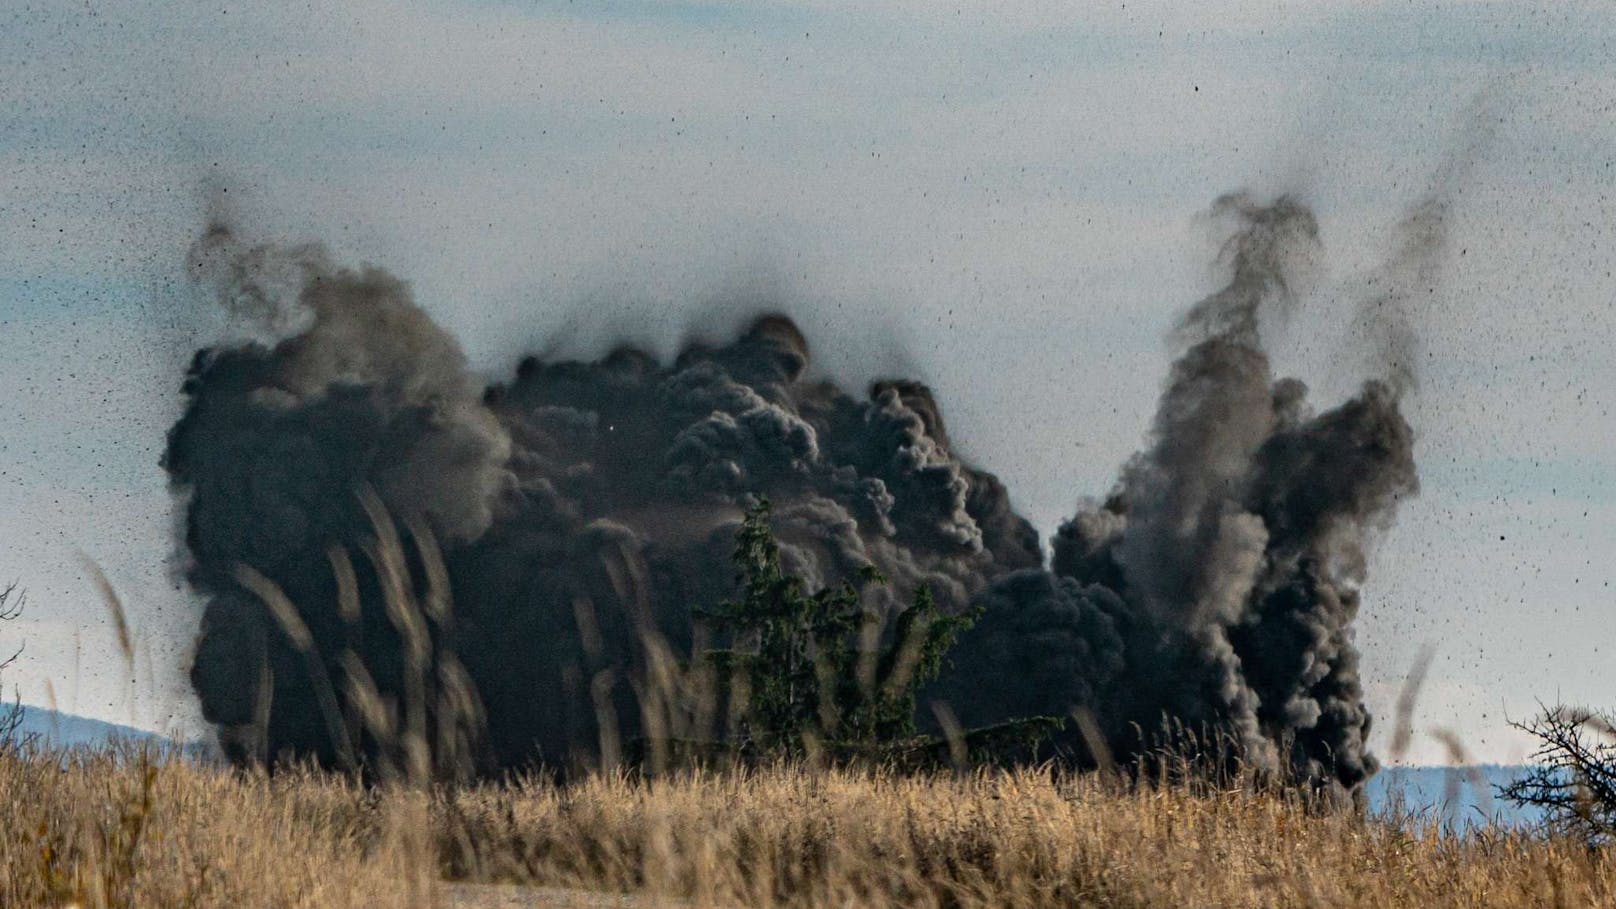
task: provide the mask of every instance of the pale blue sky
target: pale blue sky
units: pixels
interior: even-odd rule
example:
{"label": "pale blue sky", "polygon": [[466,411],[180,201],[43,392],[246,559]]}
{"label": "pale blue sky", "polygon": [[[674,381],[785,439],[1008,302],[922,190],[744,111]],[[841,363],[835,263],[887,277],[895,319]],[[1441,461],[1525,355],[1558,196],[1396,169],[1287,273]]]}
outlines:
{"label": "pale blue sky", "polygon": [[[183,279],[183,254],[215,197],[256,237],[326,241],[340,257],[395,269],[493,378],[527,348],[590,354],[624,333],[667,352],[687,332],[732,322],[759,297],[799,313],[826,372],[852,383],[900,371],[934,383],[962,448],[1006,479],[1018,505],[1048,533],[1082,495],[1102,494],[1142,436],[1169,354],[1163,339],[1176,314],[1213,286],[1214,239],[1195,216],[1224,190],[1294,191],[1317,206],[1328,256],[1318,289],[1274,341],[1280,364],[1312,382],[1325,401],[1354,386],[1361,364],[1337,357],[1355,290],[1393,244],[1392,226],[1480,117],[1492,125],[1454,195],[1452,262],[1418,317],[1429,357],[1414,412],[1425,491],[1377,550],[1359,633],[1373,703],[1383,715],[1422,643],[1439,648],[1419,721],[1455,729],[1481,758],[1522,756],[1500,721],[1558,697],[1616,705],[1610,656],[1616,528],[1616,277],[1616,15],[1601,3],[1220,3],[644,2],[520,3],[93,4],[29,1],[0,10],[0,511],[0,578],[20,578],[32,591],[24,660],[9,678],[40,703],[49,678],[61,707],[152,727],[196,722],[181,673],[196,611],[171,576],[173,511],[156,462],[191,347],[229,331]],[[77,557],[97,558],[128,600],[145,652],[128,676]]]}

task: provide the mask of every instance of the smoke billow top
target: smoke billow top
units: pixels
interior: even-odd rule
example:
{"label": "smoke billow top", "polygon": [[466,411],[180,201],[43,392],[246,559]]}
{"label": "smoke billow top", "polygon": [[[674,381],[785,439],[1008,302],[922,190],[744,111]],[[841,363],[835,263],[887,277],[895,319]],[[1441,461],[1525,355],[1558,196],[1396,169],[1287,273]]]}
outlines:
{"label": "smoke billow top", "polygon": [[[337,692],[393,704],[425,686],[476,699],[483,723],[465,739],[486,767],[588,759],[608,736],[635,734],[653,637],[681,653],[701,644],[692,609],[733,595],[733,536],[752,497],[768,496],[787,567],[823,587],[875,565],[891,582],[885,608],[898,610],[924,584],[947,610],[985,609],[927,697],[947,702],[966,726],[1078,711],[1117,754],[1135,752],[1165,721],[1232,737],[1249,761],[1351,789],[1375,770],[1352,635],[1368,539],[1417,488],[1410,429],[1397,408],[1406,358],[1335,409],[1313,413],[1300,381],[1275,378],[1259,335],[1263,315],[1283,310],[1319,244],[1312,213],[1288,197],[1267,205],[1228,196],[1214,210],[1235,225],[1222,257],[1227,285],[1191,308],[1174,336],[1180,345],[1143,450],[1127,463],[1113,492],[1060,527],[1048,566],[1034,527],[1014,512],[1001,482],[955,456],[937,401],[918,382],[878,381],[861,396],[807,376],[809,345],[787,316],[764,315],[726,345],[690,345],[670,363],[627,346],[593,362],[526,359],[508,381],[490,387],[469,372],[457,343],[412,303],[406,285],[380,270],[339,267],[319,247],[252,247],[216,226],[193,249],[192,266],[226,305],[260,329],[254,341],[199,351],[184,386],[189,408],[171,431],[164,464],[185,503],[191,584],[208,598],[190,678],[227,751],[238,759],[292,753],[334,762],[343,746],[322,709]],[[424,588],[426,626],[414,627],[383,607],[390,584]],[[286,593],[277,610],[264,604],[264,579]]]}

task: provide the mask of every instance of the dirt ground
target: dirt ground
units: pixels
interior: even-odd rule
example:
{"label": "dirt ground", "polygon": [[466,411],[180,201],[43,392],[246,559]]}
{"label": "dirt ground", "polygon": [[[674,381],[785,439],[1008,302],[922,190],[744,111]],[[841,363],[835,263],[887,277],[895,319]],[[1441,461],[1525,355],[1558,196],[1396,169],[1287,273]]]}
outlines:
{"label": "dirt ground", "polygon": [[475,884],[446,884],[447,905],[453,909],[650,909],[651,903],[629,894],[616,894],[554,888]]}

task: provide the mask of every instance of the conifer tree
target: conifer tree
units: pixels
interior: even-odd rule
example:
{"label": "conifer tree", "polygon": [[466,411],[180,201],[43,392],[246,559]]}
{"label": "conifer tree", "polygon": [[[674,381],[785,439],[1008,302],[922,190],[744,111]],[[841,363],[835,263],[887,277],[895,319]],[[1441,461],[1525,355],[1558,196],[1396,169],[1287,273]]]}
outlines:
{"label": "conifer tree", "polygon": [[864,588],[887,583],[873,566],[864,567],[857,581],[809,593],[802,579],[783,570],[779,543],[769,526],[770,506],[765,498],[749,508],[739,531],[734,556],[742,597],[701,612],[713,630],[728,636],[731,646],[706,655],[724,676],[729,697],[741,720],[734,745],[753,753],[798,755],[820,748],[840,756],[878,757],[885,751],[917,745],[914,717],[917,690],[937,675],[958,634],[974,622],[977,614],[942,615],[929,588],[919,588],[911,605],[890,622],[864,602]]}

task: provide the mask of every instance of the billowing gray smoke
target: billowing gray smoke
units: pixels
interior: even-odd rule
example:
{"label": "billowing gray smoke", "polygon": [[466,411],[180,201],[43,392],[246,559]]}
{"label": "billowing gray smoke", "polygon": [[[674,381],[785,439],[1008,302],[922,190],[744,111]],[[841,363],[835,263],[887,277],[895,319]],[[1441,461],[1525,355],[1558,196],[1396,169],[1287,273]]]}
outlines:
{"label": "billowing gray smoke", "polygon": [[1351,788],[1376,770],[1364,743],[1369,729],[1352,637],[1369,533],[1389,522],[1399,502],[1418,491],[1411,436],[1391,385],[1370,380],[1355,398],[1321,415],[1310,412],[1302,382],[1275,378],[1260,340],[1259,318],[1291,303],[1293,274],[1316,253],[1317,226],[1309,210],[1285,197],[1266,207],[1234,195],[1218,200],[1214,213],[1237,218],[1241,226],[1226,248],[1230,282],[1191,309],[1178,331],[1187,347],[1172,366],[1145,449],[1129,462],[1111,496],[1062,525],[1054,541],[1052,570],[1019,570],[997,580],[979,596],[987,614],[963,643],[960,670],[942,686],[965,722],[981,723],[1003,716],[998,701],[1025,715],[1086,711],[1112,751],[1135,752],[1181,727],[1198,736],[1224,736],[1247,763]]}
{"label": "billowing gray smoke", "polygon": [[[1418,485],[1394,386],[1373,381],[1343,406],[1313,415],[1300,382],[1274,379],[1259,338],[1261,317],[1290,300],[1295,268],[1316,253],[1316,226],[1308,210],[1288,198],[1266,206],[1231,196],[1216,209],[1239,224],[1226,250],[1229,284],[1190,310],[1147,448],[1128,464],[1114,493],[1061,527],[1048,569],[1036,535],[995,477],[958,460],[929,389],[912,382],[877,382],[862,399],[808,375],[809,347],[789,318],[766,314],[728,345],[687,347],[671,364],[629,347],[594,362],[524,361],[508,383],[487,388],[468,372],[459,347],[411,302],[406,286],[380,271],[338,268],[319,248],[248,248],[219,226],[199,240],[192,262],[225,304],[261,329],[255,340],[199,352],[185,387],[190,406],[171,432],[164,463],[185,502],[192,585],[209,596],[191,676],[205,713],[234,757],[295,753],[333,762],[366,735],[351,715],[332,723],[331,694],[369,693],[385,705],[427,687],[473,693],[484,714],[473,746],[486,767],[585,759],[614,734],[634,735],[649,670],[644,641],[667,641],[679,653],[701,644],[690,610],[732,595],[732,536],[751,497],[768,495],[789,568],[824,586],[875,565],[892,583],[885,606],[898,609],[923,584],[949,609],[985,608],[934,691],[969,725],[1083,710],[1120,755],[1137,750],[1165,718],[1231,735],[1251,761],[1351,787],[1374,771],[1351,634],[1368,537]],[[414,627],[386,608],[382,589],[444,581],[454,594]],[[251,587],[260,575],[284,591],[297,619],[277,618]],[[403,528],[406,568],[387,568],[392,522]],[[415,682],[405,652],[430,664]]]}

